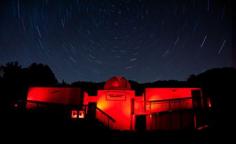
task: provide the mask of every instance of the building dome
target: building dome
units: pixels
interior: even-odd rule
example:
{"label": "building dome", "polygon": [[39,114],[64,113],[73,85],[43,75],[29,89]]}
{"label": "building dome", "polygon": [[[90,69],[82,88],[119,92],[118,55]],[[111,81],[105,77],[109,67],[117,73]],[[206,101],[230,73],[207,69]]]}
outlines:
{"label": "building dome", "polygon": [[115,76],[111,78],[112,79],[107,80],[105,84],[104,89],[109,90],[127,90],[131,89],[131,88],[130,84],[128,80],[121,76]]}

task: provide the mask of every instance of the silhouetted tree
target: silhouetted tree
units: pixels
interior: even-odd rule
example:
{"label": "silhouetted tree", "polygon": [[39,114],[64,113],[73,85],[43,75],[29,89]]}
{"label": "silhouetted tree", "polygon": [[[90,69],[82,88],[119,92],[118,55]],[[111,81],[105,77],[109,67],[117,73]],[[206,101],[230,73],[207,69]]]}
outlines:
{"label": "silhouetted tree", "polygon": [[21,96],[22,90],[22,79],[23,71],[22,67],[17,63],[19,62],[10,62],[5,65],[1,66],[2,75],[1,82],[1,98],[0,98],[2,109],[9,109],[9,108],[13,103],[13,102],[17,100],[17,98]]}
{"label": "silhouetted tree", "polygon": [[200,87],[204,90],[203,91],[204,96],[209,98],[212,100],[211,121],[212,124],[219,129],[221,128],[225,128],[229,127],[231,126],[229,125],[234,123],[230,123],[230,117],[232,117],[232,113],[234,113],[234,100],[233,100],[236,95],[236,90],[235,92],[236,84],[236,69],[232,68],[215,68],[217,69],[206,70],[208,71],[202,73],[198,75],[189,77],[188,82],[193,86]]}
{"label": "silhouetted tree", "polygon": [[27,76],[28,82],[30,85],[40,85],[44,86],[49,85],[53,85],[57,84],[57,80],[51,69],[46,65],[33,63],[33,64],[29,66],[26,72]]}
{"label": "silhouetted tree", "polygon": [[104,87],[105,82],[96,82],[98,83],[92,82],[78,81],[79,82],[75,82],[70,85],[74,86],[79,87],[83,89],[84,91],[88,92],[89,95],[97,95],[97,90],[105,88]]}
{"label": "silhouetted tree", "polygon": [[54,75],[52,71],[47,65],[33,63],[29,68],[21,68],[23,67],[17,63],[19,62],[10,62],[6,64],[1,66],[0,67],[0,73],[1,71],[0,80],[0,111],[10,110],[14,105],[16,103],[23,102],[22,105],[26,101],[26,97],[28,88],[30,86],[38,85],[42,86],[55,85],[57,84],[57,80]]}

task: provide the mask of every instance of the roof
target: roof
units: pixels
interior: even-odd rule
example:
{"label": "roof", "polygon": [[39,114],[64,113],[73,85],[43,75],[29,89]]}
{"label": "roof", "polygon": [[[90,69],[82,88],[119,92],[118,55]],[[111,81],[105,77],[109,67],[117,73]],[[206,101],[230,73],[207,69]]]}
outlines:
{"label": "roof", "polygon": [[104,89],[107,90],[130,90],[131,88],[129,81],[122,76],[115,76],[111,78],[112,79],[107,80],[104,86]]}

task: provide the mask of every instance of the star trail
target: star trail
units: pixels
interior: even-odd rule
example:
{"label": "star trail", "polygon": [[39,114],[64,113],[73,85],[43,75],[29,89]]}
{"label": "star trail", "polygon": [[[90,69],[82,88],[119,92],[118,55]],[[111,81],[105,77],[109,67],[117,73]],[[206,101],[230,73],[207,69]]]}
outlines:
{"label": "star trail", "polygon": [[122,75],[131,80],[135,80],[141,82],[148,82],[158,80],[186,80],[192,74],[197,74],[211,68],[232,66],[232,10],[230,6],[232,2],[229,0],[100,0],[39,0],[35,1],[23,0],[4,0],[0,2],[0,64],[4,64],[12,61],[18,61],[21,65],[26,67],[35,62],[49,65],[57,77],[60,81],[73,82],[78,80],[89,81],[103,81],[114,75]]}

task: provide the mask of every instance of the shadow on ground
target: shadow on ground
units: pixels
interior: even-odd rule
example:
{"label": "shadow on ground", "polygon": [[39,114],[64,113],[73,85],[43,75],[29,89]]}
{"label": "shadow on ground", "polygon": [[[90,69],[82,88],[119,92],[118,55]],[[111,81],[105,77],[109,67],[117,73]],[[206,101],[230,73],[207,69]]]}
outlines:
{"label": "shadow on ground", "polygon": [[79,121],[68,121],[64,119],[53,116],[54,117],[46,116],[48,117],[36,116],[29,116],[24,114],[20,114],[20,115],[12,113],[4,116],[1,120],[1,138],[6,138],[8,143],[15,141],[20,142],[51,142],[55,143],[59,142],[74,143],[97,143],[102,144],[106,143],[117,144],[129,144],[133,143],[144,144],[150,144],[154,143],[167,144],[184,143],[193,144],[214,143],[219,140],[221,135],[217,129],[210,128],[200,131],[195,130],[175,131],[140,132],[117,131],[111,130],[103,126],[99,123],[94,121],[87,121],[83,120]]}

